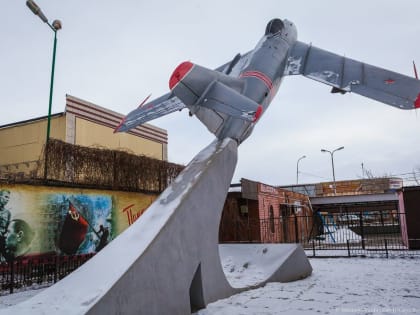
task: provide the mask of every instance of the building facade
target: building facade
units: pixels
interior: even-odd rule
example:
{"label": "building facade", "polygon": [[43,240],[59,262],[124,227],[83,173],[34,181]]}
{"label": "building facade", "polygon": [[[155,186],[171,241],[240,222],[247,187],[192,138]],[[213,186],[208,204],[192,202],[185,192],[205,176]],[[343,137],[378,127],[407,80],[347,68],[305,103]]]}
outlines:
{"label": "building facade", "polygon": [[[168,138],[167,131],[149,124],[145,124],[125,133],[113,133],[114,128],[120,123],[124,115],[72,96],[66,94],[66,104],[64,112],[52,115],[50,137],[72,144],[90,147],[99,147],[127,151],[139,155],[143,155],[160,160],[167,161],[167,148]],[[31,174],[38,166],[46,140],[47,116],[0,126],[0,173],[4,174],[13,173]]]}
{"label": "building facade", "polygon": [[301,239],[308,238],[312,227],[312,211],[310,205],[308,196],[294,192],[246,179],[241,179],[241,185],[232,186],[225,203],[220,226],[219,237],[219,242],[243,242],[276,243],[297,242]]}

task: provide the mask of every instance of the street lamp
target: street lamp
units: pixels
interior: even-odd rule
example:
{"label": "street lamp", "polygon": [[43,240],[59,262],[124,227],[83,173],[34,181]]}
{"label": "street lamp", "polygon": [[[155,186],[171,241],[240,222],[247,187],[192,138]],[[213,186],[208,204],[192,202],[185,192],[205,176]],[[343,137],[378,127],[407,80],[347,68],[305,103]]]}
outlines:
{"label": "street lamp", "polygon": [[328,150],[322,149],[321,148],[321,152],[326,153],[326,152],[330,153],[331,157],[332,167],[333,179],[334,195],[336,195],[336,187],[335,176],[334,165],[334,161],[333,156],[335,152],[340,150],[344,149],[344,146],[342,146],[338,148],[332,151],[332,152]]}
{"label": "street lamp", "polygon": [[296,178],[296,184],[298,184],[299,167],[299,165],[300,160],[304,159],[305,157],[306,159],[306,155],[304,155],[300,157],[297,161],[297,165]]}
{"label": "street lamp", "polygon": [[46,144],[48,143],[50,136],[51,112],[52,105],[53,87],[54,76],[55,62],[56,51],[57,35],[57,31],[62,28],[62,23],[58,20],[54,20],[52,24],[49,23],[48,20],[39,7],[35,2],[31,0],[26,0],[26,4],[31,11],[36,15],[53,30],[54,34],[54,40],[53,53],[52,66],[50,86],[49,103],[47,126]]}

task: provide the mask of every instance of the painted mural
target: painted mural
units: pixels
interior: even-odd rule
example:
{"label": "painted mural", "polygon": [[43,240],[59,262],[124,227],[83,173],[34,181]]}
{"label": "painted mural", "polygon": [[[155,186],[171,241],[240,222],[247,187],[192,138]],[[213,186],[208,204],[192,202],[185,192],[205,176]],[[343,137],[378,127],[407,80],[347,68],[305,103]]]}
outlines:
{"label": "painted mural", "polygon": [[157,196],[147,194],[111,191],[28,185],[0,185],[0,261],[10,260],[17,257],[50,254],[68,255],[93,253],[99,251],[140,217]]}

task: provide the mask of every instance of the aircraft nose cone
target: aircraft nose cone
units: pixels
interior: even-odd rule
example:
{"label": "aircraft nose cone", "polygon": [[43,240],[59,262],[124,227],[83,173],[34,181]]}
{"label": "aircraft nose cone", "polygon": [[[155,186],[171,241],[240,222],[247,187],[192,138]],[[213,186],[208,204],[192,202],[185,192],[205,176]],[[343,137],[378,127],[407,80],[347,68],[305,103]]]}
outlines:
{"label": "aircraft nose cone", "polygon": [[172,90],[185,76],[191,69],[193,67],[193,63],[187,61],[182,63],[174,70],[174,71],[170,78],[169,83],[169,88]]}

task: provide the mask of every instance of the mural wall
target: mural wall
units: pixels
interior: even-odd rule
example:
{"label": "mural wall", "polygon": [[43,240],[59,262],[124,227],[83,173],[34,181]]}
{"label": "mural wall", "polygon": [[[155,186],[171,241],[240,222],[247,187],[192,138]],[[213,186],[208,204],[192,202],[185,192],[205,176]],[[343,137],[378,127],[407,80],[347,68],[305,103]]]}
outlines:
{"label": "mural wall", "polygon": [[124,192],[44,186],[20,185],[0,185],[0,261],[23,256],[58,254],[68,255],[93,253],[98,251],[114,238],[135,222],[155,199],[158,195]]}

